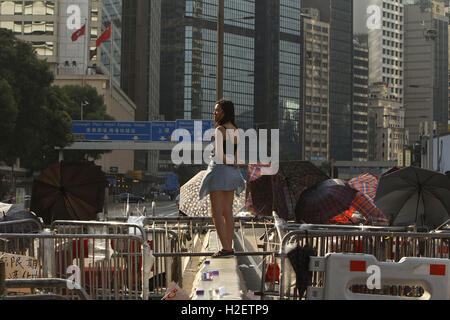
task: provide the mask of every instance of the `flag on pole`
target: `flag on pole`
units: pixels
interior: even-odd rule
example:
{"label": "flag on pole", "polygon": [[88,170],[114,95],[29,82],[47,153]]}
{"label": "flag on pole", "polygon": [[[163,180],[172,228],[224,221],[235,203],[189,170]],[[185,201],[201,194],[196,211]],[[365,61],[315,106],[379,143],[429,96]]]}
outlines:
{"label": "flag on pole", "polygon": [[71,38],[73,42],[77,41],[79,37],[85,35],[86,28],[86,24],[85,23],[82,27],[73,33]]}
{"label": "flag on pole", "polygon": [[105,41],[111,37],[111,23],[102,34],[96,41],[96,47],[98,47]]}

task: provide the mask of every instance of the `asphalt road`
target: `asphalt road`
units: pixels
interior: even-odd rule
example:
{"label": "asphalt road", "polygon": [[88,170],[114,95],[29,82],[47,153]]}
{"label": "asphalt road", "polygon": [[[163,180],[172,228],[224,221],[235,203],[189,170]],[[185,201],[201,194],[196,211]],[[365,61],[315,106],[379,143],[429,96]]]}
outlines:
{"label": "asphalt road", "polygon": [[[156,216],[164,216],[169,217],[178,215],[178,210],[176,206],[175,201],[156,201],[156,207],[155,212]],[[108,203],[108,216],[113,217],[123,217],[127,216],[126,211],[126,203]],[[152,207],[152,203],[150,202],[140,204],[132,203],[129,204],[129,210],[130,214],[135,215],[140,212],[143,213],[146,209],[147,213],[151,213]]]}

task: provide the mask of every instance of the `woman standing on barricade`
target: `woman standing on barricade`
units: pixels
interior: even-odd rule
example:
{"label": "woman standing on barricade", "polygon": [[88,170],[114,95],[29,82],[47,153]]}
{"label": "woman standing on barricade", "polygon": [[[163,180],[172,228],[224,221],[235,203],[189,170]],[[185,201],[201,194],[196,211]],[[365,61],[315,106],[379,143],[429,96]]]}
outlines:
{"label": "woman standing on barricade", "polygon": [[[200,200],[209,193],[211,202],[211,213],[216,230],[222,246],[221,250],[213,254],[212,258],[229,257],[234,256],[234,250],[232,244],[234,233],[234,224],[233,209],[234,192],[238,195],[245,189],[245,180],[240,173],[237,154],[237,148],[239,141],[239,136],[235,118],[234,104],[228,100],[222,99],[216,103],[214,111],[214,119],[216,127],[214,135],[215,141],[213,150],[211,154],[211,159],[206,173],[202,180],[200,191]],[[233,150],[227,150],[227,141],[233,146]]]}

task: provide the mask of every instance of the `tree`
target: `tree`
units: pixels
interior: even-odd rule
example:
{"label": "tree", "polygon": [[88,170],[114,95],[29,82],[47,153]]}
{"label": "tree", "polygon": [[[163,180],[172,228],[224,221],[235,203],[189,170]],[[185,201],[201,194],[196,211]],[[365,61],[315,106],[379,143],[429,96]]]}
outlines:
{"label": "tree", "polygon": [[54,86],[47,89],[46,96],[46,100],[41,110],[43,114],[43,118],[39,129],[46,133],[39,135],[39,139],[27,152],[23,158],[22,164],[31,171],[35,171],[43,169],[47,167],[51,164],[58,161],[58,152],[54,147],[64,147],[73,141],[73,136],[71,133],[71,119],[67,111],[73,102],[68,97],[59,87]]}
{"label": "tree", "polygon": [[88,102],[88,104],[83,107],[83,120],[113,121],[116,119],[106,113],[106,107],[103,96],[99,95],[96,89],[88,85],[84,87],[76,85],[69,85],[62,87],[62,90],[68,97],[72,102],[68,107],[68,112],[72,120],[81,120],[81,102]]}
{"label": "tree", "polygon": [[[54,77],[49,64],[45,61],[39,59],[30,43],[17,39],[10,30],[0,29],[0,111],[2,116],[0,126],[0,135],[7,138],[0,140],[0,159],[12,167],[18,157],[21,161],[21,165],[31,172],[43,169],[52,163],[58,160],[58,152],[55,147],[65,147],[73,141],[73,136],[71,132],[71,121],[80,119],[80,105],[82,101],[90,102],[85,108],[83,118],[87,120],[115,120],[111,116],[107,115],[103,97],[97,94],[96,88],[75,86],[57,87],[52,85]],[[67,160],[83,160],[86,156],[85,152],[67,153]],[[98,159],[104,151],[87,153],[94,159]]]}
{"label": "tree", "polygon": [[[10,132],[6,139],[2,140],[0,145],[2,159],[11,167],[18,157],[24,164],[30,161],[29,157],[35,157],[33,152],[44,143],[54,143],[56,139],[59,145],[63,145],[68,142],[64,140],[68,136],[64,135],[52,138],[53,131],[49,132],[45,126],[49,119],[49,113],[52,109],[48,105],[49,88],[53,80],[53,75],[47,62],[42,60],[38,59],[30,43],[15,38],[11,31],[0,29],[0,79],[4,79],[3,86],[7,88],[5,81],[7,82],[12,91],[12,95],[17,107],[17,114],[15,118],[14,127]],[[8,108],[12,108],[2,105],[1,113]],[[63,116],[63,113],[58,113],[51,116]],[[5,99],[9,94],[2,95]]]}
{"label": "tree", "polygon": [[[0,112],[2,119],[0,122],[0,136],[9,138],[13,134],[16,122],[18,112],[18,108],[16,102],[14,98],[14,94],[12,89],[8,82],[4,79],[0,79]],[[1,143],[0,146],[0,159],[5,159],[9,156],[8,151],[5,147],[5,144]]]}

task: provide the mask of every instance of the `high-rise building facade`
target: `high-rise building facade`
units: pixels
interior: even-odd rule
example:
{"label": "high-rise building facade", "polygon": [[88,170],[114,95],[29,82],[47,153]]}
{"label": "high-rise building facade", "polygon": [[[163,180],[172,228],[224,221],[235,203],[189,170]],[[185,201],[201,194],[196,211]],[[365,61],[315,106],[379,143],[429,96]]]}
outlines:
{"label": "high-rise building facade", "polygon": [[[285,0],[224,1],[224,45],[223,96],[233,101],[236,109],[237,125],[244,130],[249,128],[264,129],[280,128],[280,150],[284,159],[300,159],[300,140],[299,125],[301,78],[300,64],[301,60],[300,0],[291,1]],[[216,86],[217,0],[203,0],[189,1],[162,1],[161,18],[161,62],[160,113],[164,115],[166,120],[187,119],[211,119],[216,99]]]}
{"label": "high-rise building facade", "polygon": [[[121,24],[121,7],[122,0],[74,0],[42,1],[0,0],[0,28],[10,29],[19,38],[30,42],[36,50],[38,56],[50,63],[55,74],[85,74],[89,72],[97,72],[107,74],[112,73],[116,83],[120,84]],[[111,38],[103,43],[100,47],[96,49],[96,40],[111,22],[113,23],[112,34]],[[84,25],[86,25],[85,35],[72,40],[72,35]],[[115,46],[112,52],[112,42]]]}
{"label": "high-rise building facade", "polygon": [[57,48],[58,40],[58,24],[59,8],[60,4],[56,1],[12,1],[0,0],[0,28],[4,28],[12,31],[16,37],[29,41],[33,46],[40,57],[52,64],[54,72],[58,63],[58,52]]}
{"label": "high-rise building facade", "polygon": [[353,0],[302,0],[302,8],[317,8],[320,12],[320,20],[330,24],[330,61],[329,70],[330,92],[330,159],[335,160],[352,160],[352,119],[353,83],[353,46],[352,42],[353,38]]}
{"label": "high-rise building facade", "polygon": [[[151,1],[143,0],[123,0],[122,31],[121,86],[124,91],[135,102],[137,107],[135,115],[135,121],[147,121],[160,120],[159,110],[160,82],[160,63],[161,9],[161,0],[155,0]],[[142,170],[154,175],[158,172],[158,151],[135,151],[135,166],[136,170]]]}
{"label": "high-rise building facade", "polygon": [[447,131],[448,115],[448,21],[442,6],[440,10],[436,7],[439,3],[431,1],[424,7],[422,2],[417,4],[409,4],[405,6],[405,105],[406,113],[405,126],[409,131],[411,142],[420,141],[420,129],[421,125],[429,130],[433,119],[435,133]]}
{"label": "high-rise building facade", "polygon": [[329,96],[329,56],[330,28],[329,23],[320,21],[320,13],[318,9],[312,8],[303,8],[302,11],[305,15],[303,22],[303,95],[302,129],[302,135],[303,139],[302,146],[302,155],[305,160],[318,161],[328,161],[330,157],[329,150],[330,133]]}
{"label": "high-rise building facade", "polygon": [[369,143],[369,160],[374,161],[398,161],[399,152],[403,154],[404,145],[408,144],[407,133],[404,126],[405,116],[405,111],[401,103],[391,96],[391,92],[386,84],[382,83],[375,83],[370,86],[370,93],[368,113],[369,133],[368,139]]}
{"label": "high-rise building facade", "polygon": [[369,60],[369,80],[370,84],[382,82],[388,85],[389,89],[389,98],[402,103],[404,102],[404,15],[404,0],[373,0],[370,4],[378,7],[381,15],[379,18],[379,25],[369,29],[368,33],[370,57]]}
{"label": "high-rise building facade", "polygon": [[353,100],[352,115],[352,161],[368,161],[368,118],[369,82],[369,50],[366,43],[361,42],[361,39],[355,39],[353,48],[354,58],[353,75],[354,73],[353,82],[354,87],[353,92],[354,96]]}

